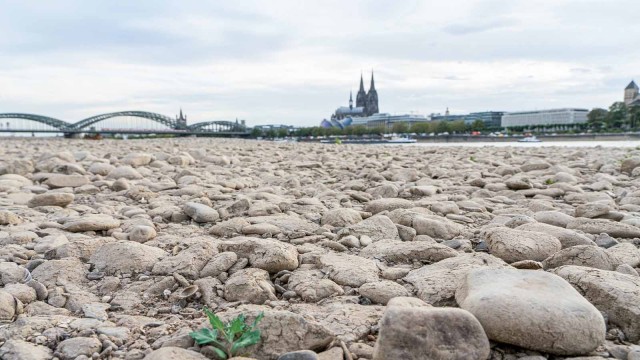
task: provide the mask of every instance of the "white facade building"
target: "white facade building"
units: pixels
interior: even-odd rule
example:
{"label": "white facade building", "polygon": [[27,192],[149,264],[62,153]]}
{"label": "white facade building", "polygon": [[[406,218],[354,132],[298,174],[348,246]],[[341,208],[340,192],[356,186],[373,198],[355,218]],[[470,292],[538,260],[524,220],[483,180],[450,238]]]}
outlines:
{"label": "white facade building", "polygon": [[502,116],[501,126],[506,128],[509,127],[532,126],[559,125],[566,125],[586,123],[588,111],[587,109],[564,108],[562,109],[555,109],[531,111],[513,112],[507,113]]}
{"label": "white facade building", "polygon": [[363,125],[369,128],[375,128],[381,126],[389,128],[395,123],[403,122],[410,126],[415,123],[420,122],[427,122],[430,120],[423,115],[415,114],[392,115],[387,113],[380,113],[365,117],[352,117],[353,121],[351,124],[352,126],[359,125]]}

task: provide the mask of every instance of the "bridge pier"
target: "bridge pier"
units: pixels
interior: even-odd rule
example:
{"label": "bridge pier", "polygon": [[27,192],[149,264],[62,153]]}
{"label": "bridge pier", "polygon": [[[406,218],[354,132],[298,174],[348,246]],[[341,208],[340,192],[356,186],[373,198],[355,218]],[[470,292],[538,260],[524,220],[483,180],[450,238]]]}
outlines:
{"label": "bridge pier", "polygon": [[75,139],[81,138],[81,134],[76,132],[72,132],[74,133],[63,133],[64,137],[64,138],[68,138]]}

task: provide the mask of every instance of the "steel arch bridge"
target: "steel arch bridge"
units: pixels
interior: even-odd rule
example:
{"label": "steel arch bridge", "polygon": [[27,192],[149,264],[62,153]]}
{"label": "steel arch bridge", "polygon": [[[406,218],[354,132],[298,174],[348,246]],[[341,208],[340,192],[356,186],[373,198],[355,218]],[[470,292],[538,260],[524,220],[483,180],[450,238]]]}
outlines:
{"label": "steel arch bridge", "polygon": [[34,121],[40,123],[51,126],[57,129],[63,130],[71,126],[72,124],[61,120],[45,116],[33,114],[19,113],[1,113],[0,118],[7,119],[21,119]]}
{"label": "steel arch bridge", "polygon": [[71,124],[70,128],[80,130],[88,127],[95,123],[111,118],[124,116],[137,117],[148,119],[167,126],[172,129],[177,129],[178,125],[176,121],[169,117],[159,114],[150,112],[138,111],[124,111],[118,112],[109,113],[98,115],[84,119],[73,124]]}
{"label": "steel arch bridge", "polygon": [[247,130],[243,126],[236,122],[230,121],[219,120],[217,121],[211,121],[201,122],[187,126],[187,129],[193,131],[205,131],[209,128],[213,127],[217,131],[237,132],[241,132]]}
{"label": "steel arch bridge", "polygon": [[[164,130],[139,129],[139,133],[160,132],[191,134],[220,134],[224,135],[241,136],[249,134],[245,125],[236,121],[217,120],[213,121],[205,121],[189,125],[167,116],[157,113],[142,111],[121,111],[96,115],[73,123],[45,116],[25,113],[0,113],[0,119],[20,119],[33,121],[50,126],[62,133],[68,134],[90,132],[94,133],[107,132],[116,133],[119,131],[128,131],[128,133],[136,133],[136,130],[116,129],[104,129],[100,130],[92,129],[91,125],[111,118],[120,117],[136,117],[148,119],[166,126],[170,129]],[[53,130],[8,129],[5,131],[16,132],[57,132]]]}

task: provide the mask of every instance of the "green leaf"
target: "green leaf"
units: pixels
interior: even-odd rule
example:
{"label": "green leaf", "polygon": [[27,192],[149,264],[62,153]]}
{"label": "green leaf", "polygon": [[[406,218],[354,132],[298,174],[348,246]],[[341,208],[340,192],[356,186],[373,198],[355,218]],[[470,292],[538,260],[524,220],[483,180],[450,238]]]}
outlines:
{"label": "green leaf", "polygon": [[207,316],[212,327],[212,328],[216,329],[220,332],[223,333],[225,332],[225,328],[224,324],[217,315],[207,308],[205,306],[204,311]]}
{"label": "green leaf", "polygon": [[216,347],[213,347],[213,349],[217,356],[221,358],[222,359],[226,360],[228,357],[228,356],[225,351],[222,350]]}
{"label": "green leaf", "polygon": [[255,318],[251,327],[251,330],[254,330],[257,326],[258,322],[262,320],[264,316],[264,312],[260,312],[256,318]]}
{"label": "green leaf", "polygon": [[238,316],[230,322],[229,326],[227,330],[228,341],[232,343],[235,338],[235,335],[241,333],[244,329],[246,325],[245,326],[244,320],[244,316]]}
{"label": "green leaf", "polygon": [[195,332],[191,332],[189,335],[194,339],[197,344],[201,345],[210,343],[212,342],[216,342],[218,333],[217,330],[207,329],[209,328],[204,328]]}
{"label": "green leaf", "polygon": [[259,330],[255,330],[253,331],[243,333],[241,337],[233,344],[231,350],[232,354],[235,354],[237,350],[259,343],[261,335]]}

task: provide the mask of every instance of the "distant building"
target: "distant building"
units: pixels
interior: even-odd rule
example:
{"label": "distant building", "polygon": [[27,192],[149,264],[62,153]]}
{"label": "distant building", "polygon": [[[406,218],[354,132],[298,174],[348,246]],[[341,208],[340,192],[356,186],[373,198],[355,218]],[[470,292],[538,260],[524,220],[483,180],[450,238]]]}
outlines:
{"label": "distant building", "polygon": [[379,113],[371,116],[352,118],[352,122],[351,125],[363,125],[369,128],[385,127],[390,130],[394,123],[405,123],[409,126],[415,123],[427,122],[430,120],[423,115],[415,114],[392,115],[387,113]]}
{"label": "distant building", "polygon": [[568,125],[586,123],[588,111],[587,109],[565,108],[561,109],[556,109],[529,111],[515,112],[505,113],[502,117],[501,122],[501,126],[506,128],[510,127],[533,126],[564,125]]}
{"label": "distant building", "polygon": [[336,109],[335,113],[331,117],[332,120],[341,120],[347,117],[363,117],[370,116],[379,112],[378,95],[375,86],[373,73],[372,72],[370,87],[368,92],[365,92],[364,87],[363,78],[361,74],[360,87],[356,97],[356,107],[353,106],[353,102],[352,93],[350,93],[349,103],[349,107],[342,106]]}
{"label": "distant building", "polygon": [[625,89],[624,94],[624,101],[627,106],[640,106],[640,100],[639,89],[635,82],[632,80]]}
{"label": "distant building", "polygon": [[505,112],[499,111],[488,111],[484,112],[474,112],[467,115],[464,119],[465,124],[472,124],[476,121],[479,120],[483,122],[485,128],[497,128],[501,127],[502,116],[506,113]]}
{"label": "distant building", "polygon": [[184,116],[181,108],[180,111],[179,116],[176,116],[176,121],[178,130],[179,129],[185,129],[187,126],[187,118],[185,114]]}

